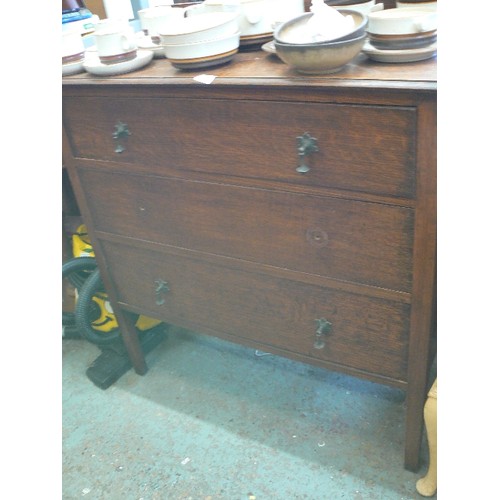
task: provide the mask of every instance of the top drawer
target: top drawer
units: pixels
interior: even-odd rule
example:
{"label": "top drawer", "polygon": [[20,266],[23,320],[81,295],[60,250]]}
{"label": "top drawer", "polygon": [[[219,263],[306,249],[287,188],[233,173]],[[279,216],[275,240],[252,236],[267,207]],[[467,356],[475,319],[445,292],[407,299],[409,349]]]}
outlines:
{"label": "top drawer", "polygon": [[[285,182],[299,185],[325,187],[407,198],[415,198],[415,146],[416,112],[414,108],[382,106],[205,99],[169,98],[131,98],[71,97],[63,100],[63,118],[75,158],[119,161],[125,169],[127,164],[137,165],[151,173],[161,175],[166,171],[183,170]],[[316,138],[319,150],[307,156],[308,173],[296,172],[299,161],[296,138],[306,133]],[[120,142],[124,149],[121,153],[115,152],[118,140],[114,139],[115,126],[120,122],[126,124],[130,135]]]}

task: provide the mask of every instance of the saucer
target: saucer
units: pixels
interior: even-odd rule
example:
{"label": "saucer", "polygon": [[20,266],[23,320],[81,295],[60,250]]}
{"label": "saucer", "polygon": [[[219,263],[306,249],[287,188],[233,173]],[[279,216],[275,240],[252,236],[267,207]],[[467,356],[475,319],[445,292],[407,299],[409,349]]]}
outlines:
{"label": "saucer", "polygon": [[263,50],[266,52],[273,54],[276,54],[276,48],[273,40],[270,41],[262,45],[261,48]]}
{"label": "saucer", "polygon": [[266,43],[273,40],[273,32],[268,33],[257,34],[255,35],[240,36],[240,47],[239,45],[240,50],[257,50],[261,48],[262,44]]}
{"label": "saucer", "polygon": [[152,51],[154,55],[154,58],[165,58],[165,52],[163,46],[153,42],[152,37],[145,35],[137,38],[137,44],[139,49],[148,50]]}
{"label": "saucer", "polygon": [[383,50],[375,48],[367,41],[361,51],[364,53],[371,59],[378,62],[397,63],[414,62],[428,59],[436,55],[437,51],[437,43],[434,43],[426,47],[412,49],[392,50]]}
{"label": "saucer", "polygon": [[82,59],[82,60],[74,62],[63,64],[62,65],[62,76],[67,76],[83,72],[85,71],[83,64],[84,63],[84,59]]}
{"label": "saucer", "polygon": [[134,59],[113,64],[102,64],[96,52],[92,51],[87,51],[83,66],[86,71],[94,75],[105,76],[116,75],[130,72],[141,68],[150,63],[153,58],[153,52],[150,50],[138,50],[137,55]]}

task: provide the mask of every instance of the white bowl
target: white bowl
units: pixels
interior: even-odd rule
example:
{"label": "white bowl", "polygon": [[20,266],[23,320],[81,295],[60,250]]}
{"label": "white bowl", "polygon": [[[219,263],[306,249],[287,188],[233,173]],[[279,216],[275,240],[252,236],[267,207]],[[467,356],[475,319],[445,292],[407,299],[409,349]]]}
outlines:
{"label": "white bowl", "polygon": [[222,37],[233,35],[239,31],[238,26],[237,15],[233,13],[214,12],[201,14],[195,16],[178,19],[167,28],[169,29],[164,29],[159,33],[162,46],[163,45],[182,44],[199,42],[206,40],[211,40]]}
{"label": "white bowl", "polygon": [[419,33],[433,31],[437,29],[437,12],[426,9],[420,9],[416,8],[396,8],[383,10],[368,14],[368,21],[367,32],[369,33],[385,35],[390,34],[404,34]]}
{"label": "white bowl", "polygon": [[301,15],[291,19],[278,26],[275,30],[273,35],[275,40],[283,44],[300,44],[300,45],[321,43],[346,40],[359,37],[365,32],[368,21],[367,16],[359,12],[346,9],[338,9],[338,12],[345,17],[352,17],[355,25],[347,32],[340,33],[332,28],[329,33],[321,33],[321,37],[316,36],[316,33],[310,28],[309,21],[313,19],[314,13],[310,12]]}
{"label": "white bowl", "polygon": [[238,18],[239,30],[241,33],[241,39],[248,38],[259,37],[266,34],[272,34],[274,24],[283,22],[305,12],[304,4],[304,0],[206,0],[201,3],[192,5],[186,9],[186,16],[188,17],[207,12],[233,12],[237,14]]}
{"label": "white bowl", "polygon": [[194,60],[230,53],[239,47],[240,32],[220,37],[214,39],[180,44],[164,44],[163,47],[166,58],[175,61],[190,60]]}

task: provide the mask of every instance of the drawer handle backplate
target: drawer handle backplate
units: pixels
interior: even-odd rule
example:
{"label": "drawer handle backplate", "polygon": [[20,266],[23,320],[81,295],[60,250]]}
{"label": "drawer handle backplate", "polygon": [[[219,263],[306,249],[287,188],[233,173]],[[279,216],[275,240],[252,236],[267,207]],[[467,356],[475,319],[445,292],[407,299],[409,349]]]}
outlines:
{"label": "drawer handle backplate", "polygon": [[113,138],[116,142],[115,153],[121,153],[126,150],[121,141],[131,135],[131,134],[128,128],[128,125],[120,121],[119,120],[115,126],[115,130],[113,134]]}
{"label": "drawer handle backplate", "polygon": [[332,330],[332,323],[324,318],[320,318],[315,320],[316,324],[316,338],[313,346],[317,349],[322,349],[325,347],[325,343],[323,339],[326,335],[330,334]]}
{"label": "drawer handle backplate", "polygon": [[155,280],[155,288],[156,304],[158,305],[162,305],[166,302],[164,296],[168,291],[169,293],[170,289],[167,282],[161,279],[157,279],[159,280]]}
{"label": "drawer handle backplate", "polygon": [[310,154],[314,152],[318,152],[320,148],[316,145],[317,139],[313,137],[306,131],[303,135],[296,138],[297,142],[297,150],[299,157],[299,165],[295,170],[300,173],[305,173],[309,171],[310,167],[306,164],[305,157]]}

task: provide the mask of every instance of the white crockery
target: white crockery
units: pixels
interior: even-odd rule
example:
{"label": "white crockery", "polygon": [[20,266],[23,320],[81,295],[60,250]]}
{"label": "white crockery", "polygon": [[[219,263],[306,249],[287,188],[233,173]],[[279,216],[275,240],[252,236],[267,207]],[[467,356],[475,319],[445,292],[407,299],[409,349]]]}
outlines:
{"label": "white crockery", "polygon": [[219,12],[211,12],[197,15],[181,19],[164,30],[160,34],[161,45],[165,45],[194,43],[206,40],[210,40],[226,36],[230,36],[239,31],[238,28],[237,16],[235,13]]}
{"label": "white crockery", "polygon": [[84,66],[84,58],[81,58],[83,59],[77,61],[68,63],[66,64],[62,64],[62,76],[69,76],[71,75],[80,73],[85,71]]}
{"label": "white crockery", "polygon": [[187,7],[186,14],[188,17],[197,15],[201,13],[214,12],[232,12],[236,14],[242,38],[272,33],[274,25],[285,21],[303,13],[304,13],[304,4],[303,0],[206,0],[202,3]]}
{"label": "white crockery", "polygon": [[368,23],[367,30],[369,33],[386,35],[391,34],[403,34],[418,33],[432,31],[437,29],[437,12],[424,9],[412,8],[394,8],[368,14]]}
{"label": "white crockery", "polygon": [[80,59],[83,59],[85,49],[83,39],[80,32],[75,30],[70,31],[66,31],[62,32],[62,53],[63,63],[65,59],[72,59],[81,55]]}
{"label": "white crockery", "polygon": [[396,2],[396,7],[399,8],[414,8],[418,7],[418,9],[438,10],[437,9],[437,0],[433,1],[425,2],[412,3],[408,2]]}
{"label": "white crockery", "polygon": [[376,0],[368,0],[370,1],[359,3],[346,5],[332,6],[334,8],[339,9],[343,8],[356,11],[361,13],[367,15],[372,12],[376,12],[384,9],[384,3],[376,3]]}
{"label": "white crockery", "polygon": [[97,22],[94,37],[97,52],[102,61],[119,57],[123,55],[130,54],[134,58],[137,48],[137,44],[136,37],[132,28],[127,21],[110,19]]}
{"label": "white crockery", "polygon": [[413,49],[395,50],[393,49],[385,50],[374,47],[367,41],[363,48],[363,52],[371,59],[378,62],[389,63],[401,63],[421,61],[434,57],[437,53],[437,45],[436,43],[423,47]]}
{"label": "white crockery", "polygon": [[98,21],[95,26],[94,33],[96,35],[112,33],[116,32],[125,31],[130,28],[128,21],[124,19],[107,18]]}
{"label": "white crockery", "polygon": [[368,20],[366,16],[359,12],[346,9],[342,9],[337,12],[331,11],[342,20],[343,15],[345,20],[352,19],[353,24],[347,23],[347,32],[342,24],[342,32],[329,21],[327,25],[328,30],[324,32],[318,32],[316,24],[311,28],[310,21],[315,19],[316,14],[309,12],[296,17],[282,24],[276,28],[273,35],[274,39],[282,43],[303,45],[337,41],[354,38],[358,37],[365,33]]}
{"label": "white crockery", "polygon": [[175,23],[184,17],[184,8],[177,8],[170,6],[158,6],[140,10],[139,9],[138,13],[142,29],[146,31],[148,35],[158,36],[160,32],[161,32],[168,28],[171,23]]}
{"label": "white crockery", "polygon": [[328,74],[337,72],[341,70],[353,59],[359,54],[363,47],[366,39],[366,35],[364,32],[361,36],[346,40],[312,44],[283,44],[275,39],[274,42],[277,56],[284,62],[300,73],[307,74]]}
{"label": "white crockery", "polygon": [[96,52],[88,50],[85,57],[83,64],[84,69],[89,73],[100,76],[107,76],[128,73],[139,69],[150,63],[153,58],[153,52],[148,50],[137,50],[137,56],[131,60],[124,61],[113,64],[103,64],[100,60]]}
{"label": "white crockery", "polygon": [[137,32],[136,36],[138,47],[138,49],[145,50],[149,50],[153,52],[155,58],[164,58],[165,56],[163,46],[158,42],[157,44],[156,39],[158,37],[153,37],[146,35],[142,32]]}
{"label": "white crockery", "polygon": [[190,60],[204,58],[224,54],[238,49],[239,43],[240,33],[238,32],[220,37],[210,40],[206,40],[181,44],[163,45],[166,58],[174,60]]}

